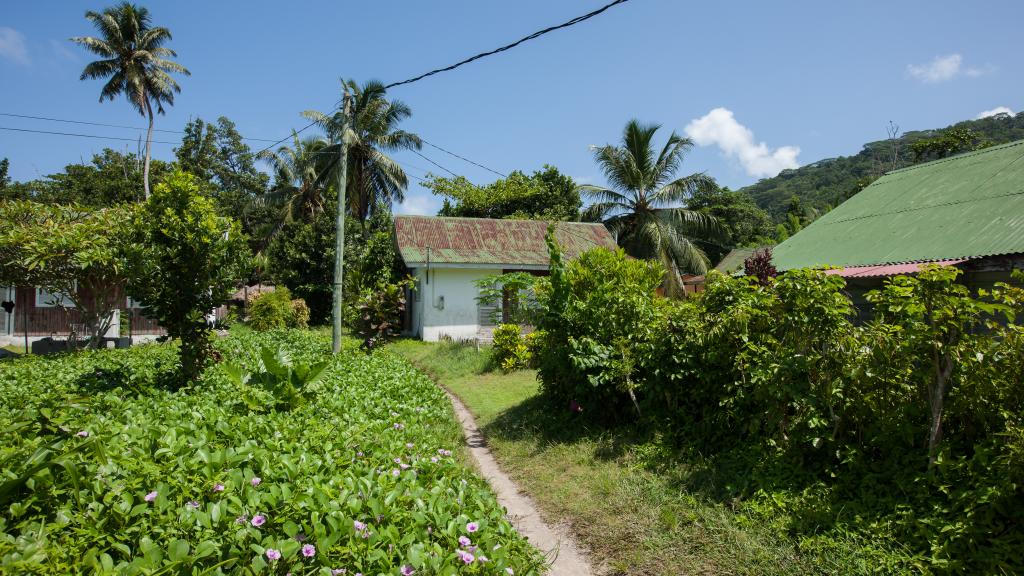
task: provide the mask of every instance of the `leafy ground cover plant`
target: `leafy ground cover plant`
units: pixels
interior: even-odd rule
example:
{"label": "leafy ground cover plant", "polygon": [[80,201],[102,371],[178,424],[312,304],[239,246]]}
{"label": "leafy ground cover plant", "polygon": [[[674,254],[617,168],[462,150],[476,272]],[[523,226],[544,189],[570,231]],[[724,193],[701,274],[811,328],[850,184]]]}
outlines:
{"label": "leafy ground cover plant", "polygon": [[[174,370],[176,347],[163,345],[10,360],[0,363],[0,476],[0,573],[54,573],[421,574],[537,574],[542,559],[512,528],[485,483],[461,465],[454,453],[461,437],[442,392],[402,359],[386,351],[368,355],[356,352],[354,343],[332,359],[326,338],[311,332],[274,331],[231,336],[216,343],[222,355],[251,373],[304,372],[297,390],[306,400],[288,411],[249,409],[238,386],[258,387],[232,378],[223,363],[207,370],[201,379],[174,392],[156,385],[162,374]],[[289,360],[272,354],[269,368],[265,348],[283,348]],[[309,366],[329,360],[317,379]]]}

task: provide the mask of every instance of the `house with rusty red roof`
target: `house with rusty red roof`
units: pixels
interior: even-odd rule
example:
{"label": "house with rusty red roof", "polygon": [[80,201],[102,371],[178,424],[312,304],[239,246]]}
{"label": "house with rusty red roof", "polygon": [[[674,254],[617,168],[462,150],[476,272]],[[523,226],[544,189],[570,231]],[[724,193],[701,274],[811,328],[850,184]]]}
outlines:
{"label": "house with rusty red roof", "polygon": [[[549,222],[534,220],[505,220],[449,217],[395,216],[394,223],[398,250],[411,275],[416,279],[416,289],[409,299],[407,326],[411,334],[428,341],[450,338],[456,340],[475,340],[490,329],[502,312],[478,303],[479,290],[476,281],[492,275],[520,271],[542,274],[548,270],[549,258],[545,237]],[[616,242],[603,224],[559,222],[555,225],[555,234],[565,258],[570,259],[595,247],[616,248]]]}

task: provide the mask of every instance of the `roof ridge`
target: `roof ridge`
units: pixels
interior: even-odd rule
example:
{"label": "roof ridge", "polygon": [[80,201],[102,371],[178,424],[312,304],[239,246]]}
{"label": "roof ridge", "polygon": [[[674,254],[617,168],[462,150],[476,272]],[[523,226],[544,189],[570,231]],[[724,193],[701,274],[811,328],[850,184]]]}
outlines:
{"label": "roof ridge", "polygon": [[551,224],[552,223],[559,225],[566,224],[571,225],[604,226],[603,222],[588,222],[536,219],[518,219],[496,218],[469,217],[461,216],[435,216],[411,214],[405,214],[401,215],[394,215],[393,219],[404,218],[412,218],[432,220],[465,220],[495,222],[506,222],[510,223],[523,222]]}
{"label": "roof ridge", "polygon": [[938,159],[893,170],[885,173],[884,176],[906,172],[922,168],[962,159],[1006,148],[1010,148],[1015,146],[1024,145],[1024,139],[1019,140],[960,153],[944,158]]}

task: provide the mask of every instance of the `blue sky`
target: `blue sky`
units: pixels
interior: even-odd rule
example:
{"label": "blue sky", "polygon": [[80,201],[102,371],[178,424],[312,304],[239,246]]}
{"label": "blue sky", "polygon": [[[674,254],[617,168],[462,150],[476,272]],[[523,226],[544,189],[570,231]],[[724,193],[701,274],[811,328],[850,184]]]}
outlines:
{"label": "blue sky", "polygon": [[[906,130],[940,127],[1004,106],[1017,113],[1024,107],[1024,36],[1019,31],[1024,18],[1023,2],[689,2],[662,0],[632,0],[593,19],[460,69],[392,90],[390,96],[408,102],[415,114],[403,126],[438,145],[502,172],[536,169],[548,162],[582,182],[603,183],[587,146],[617,141],[625,121],[634,117],[691,135],[697,143],[681,173],[704,171],[734,189],[787,168],[857,151],[863,142],[884,138],[890,119]],[[339,77],[398,81],[494,47],[597,8],[605,1],[251,2],[149,2],[155,23],[172,29],[174,48],[193,76],[180,78],[183,91],[156,128],[180,130],[190,117],[229,116],[245,137],[278,139],[305,124],[298,114],[305,109],[329,110],[339,99]],[[83,12],[108,5],[102,2],[8,2],[0,16],[0,112],[144,126],[124,100],[97,103],[101,82],[77,80],[90,56],[66,38],[93,34]],[[0,131],[0,157],[10,157],[12,177],[25,180],[49,174],[108,146],[122,149],[127,143]],[[25,120],[0,116],[0,126],[135,138],[134,131]],[[422,151],[433,160],[479,184],[493,180],[495,175],[428,147]],[[415,183],[401,212],[434,213],[440,202]],[[412,176],[443,172],[411,153],[397,154]],[[155,144],[155,157],[173,159],[173,145]],[[176,135],[158,133],[156,140],[178,141]]]}

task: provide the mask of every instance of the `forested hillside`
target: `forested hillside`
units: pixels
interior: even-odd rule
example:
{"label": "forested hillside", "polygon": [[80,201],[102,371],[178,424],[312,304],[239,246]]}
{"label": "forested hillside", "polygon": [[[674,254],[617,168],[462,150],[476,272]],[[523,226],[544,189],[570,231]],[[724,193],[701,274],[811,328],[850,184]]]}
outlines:
{"label": "forested hillside", "polygon": [[1017,140],[1024,139],[1024,111],[1015,116],[1001,115],[975,120],[964,121],[943,129],[906,132],[893,139],[870,142],[856,155],[821,160],[796,169],[785,170],[775,177],[764,179],[740,190],[749,194],[759,206],[767,211],[776,222],[784,222],[792,195],[799,197],[804,207],[820,211],[826,211],[853,195],[889,170],[962,152]]}

